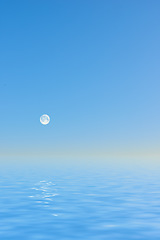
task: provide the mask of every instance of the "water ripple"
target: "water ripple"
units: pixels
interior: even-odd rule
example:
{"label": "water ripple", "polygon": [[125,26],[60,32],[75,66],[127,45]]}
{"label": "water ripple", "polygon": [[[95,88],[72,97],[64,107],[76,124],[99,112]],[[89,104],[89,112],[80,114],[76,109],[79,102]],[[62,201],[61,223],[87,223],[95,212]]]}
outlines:
{"label": "water ripple", "polygon": [[86,240],[133,240],[137,239],[148,240],[159,240],[160,232],[160,192],[159,188],[160,184],[160,177],[150,173],[135,175],[134,171],[130,176],[128,172],[124,173],[104,172],[96,173],[96,169],[95,172],[88,172],[76,174],[69,173],[58,175],[51,174],[48,178],[47,172],[45,178],[43,172],[38,172],[34,175],[28,173],[26,177],[18,174],[10,175],[8,177],[1,175],[0,204],[0,239],[7,240],[28,240],[41,239],[48,240],[52,239],[61,240],[81,239]]}

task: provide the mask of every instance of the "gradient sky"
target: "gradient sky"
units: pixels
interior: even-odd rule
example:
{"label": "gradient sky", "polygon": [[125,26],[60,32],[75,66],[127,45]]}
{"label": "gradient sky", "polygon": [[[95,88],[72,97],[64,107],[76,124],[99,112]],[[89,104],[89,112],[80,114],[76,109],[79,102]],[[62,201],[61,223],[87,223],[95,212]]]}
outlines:
{"label": "gradient sky", "polygon": [[[44,154],[48,153],[65,155],[70,154],[84,155],[91,154],[142,154],[159,154],[160,136],[160,16],[160,0],[136,0],[132,1],[124,0],[60,0],[33,0],[22,1],[18,0],[0,0],[0,7],[0,111],[1,115],[0,134],[0,148],[1,154]],[[49,114],[51,119],[50,125],[45,126],[40,124],[39,118],[44,113]]]}

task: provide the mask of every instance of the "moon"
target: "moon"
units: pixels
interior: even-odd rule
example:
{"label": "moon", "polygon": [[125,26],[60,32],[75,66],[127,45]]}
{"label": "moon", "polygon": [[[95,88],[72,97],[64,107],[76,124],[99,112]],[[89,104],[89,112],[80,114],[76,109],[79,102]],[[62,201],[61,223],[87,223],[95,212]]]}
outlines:
{"label": "moon", "polygon": [[40,120],[41,124],[46,125],[50,122],[50,118],[47,114],[43,114],[40,118]]}

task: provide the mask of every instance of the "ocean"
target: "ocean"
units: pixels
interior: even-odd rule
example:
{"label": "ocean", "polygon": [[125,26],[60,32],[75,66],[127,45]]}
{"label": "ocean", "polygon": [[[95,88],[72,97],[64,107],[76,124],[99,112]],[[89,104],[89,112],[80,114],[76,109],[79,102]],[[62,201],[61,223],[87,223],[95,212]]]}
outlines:
{"label": "ocean", "polygon": [[12,166],[5,167],[1,164],[0,175],[0,239],[3,240],[96,240],[152,240],[160,240],[160,175],[158,169],[133,168],[113,167],[102,166],[96,167],[75,166],[63,166],[63,164],[55,167],[54,164],[42,166],[20,166],[11,164]]}

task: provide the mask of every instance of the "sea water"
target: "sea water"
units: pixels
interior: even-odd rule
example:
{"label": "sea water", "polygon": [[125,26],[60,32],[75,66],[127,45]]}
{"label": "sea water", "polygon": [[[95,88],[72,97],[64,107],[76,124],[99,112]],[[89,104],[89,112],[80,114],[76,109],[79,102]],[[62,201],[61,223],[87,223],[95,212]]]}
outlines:
{"label": "sea water", "polygon": [[14,166],[6,168],[1,166],[0,175],[0,240],[7,240],[79,240],[77,239],[86,240],[132,240],[140,239],[149,240],[153,239],[156,240],[160,239],[160,180],[159,171],[139,169],[118,169],[105,167],[91,167],[85,168],[85,163],[81,168],[77,167],[63,167],[63,165],[55,168],[54,164],[43,167],[34,167]]}

